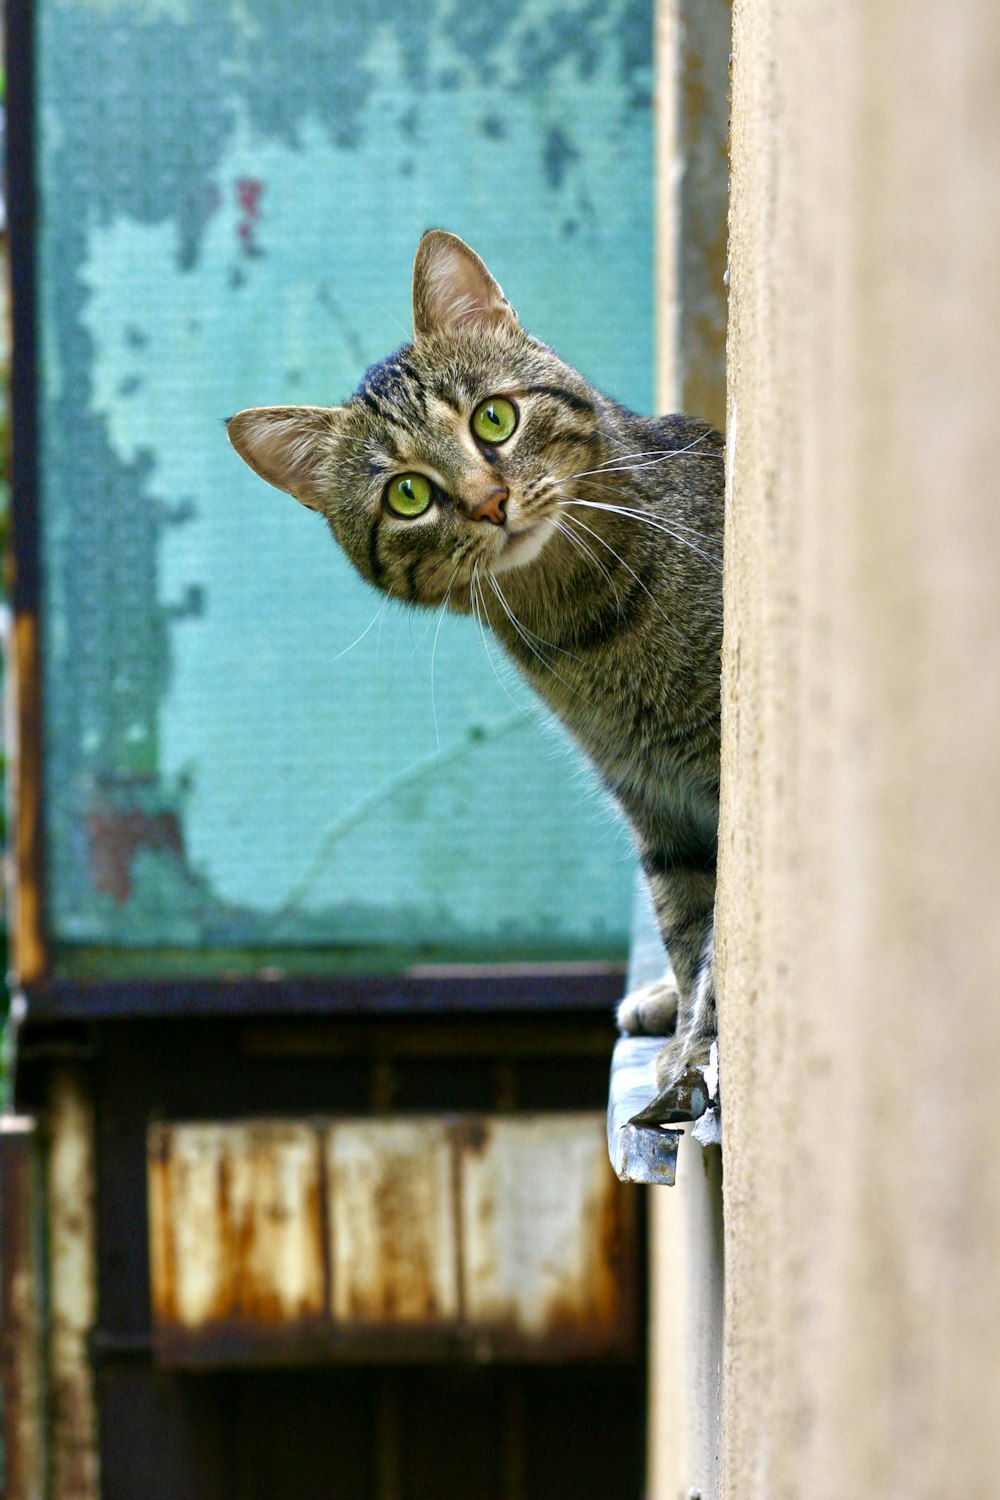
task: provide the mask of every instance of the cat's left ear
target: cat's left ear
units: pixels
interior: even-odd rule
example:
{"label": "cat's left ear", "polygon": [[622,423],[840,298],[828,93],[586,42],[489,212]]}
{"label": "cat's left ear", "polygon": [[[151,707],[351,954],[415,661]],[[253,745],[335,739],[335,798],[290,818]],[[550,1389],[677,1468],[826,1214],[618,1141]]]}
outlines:
{"label": "cat's left ear", "polygon": [[340,408],[302,407],[265,407],[243,410],[227,421],[227,434],[233,447],[254,472],[274,486],[290,494],[308,508],[321,511],[327,488],[326,475],[332,437],[339,419]]}
{"label": "cat's left ear", "polygon": [[516,314],[482,260],[456,235],[440,230],[430,230],[423,235],[416,253],[413,275],[413,312],[414,332],[417,339],[435,333],[451,333],[463,328],[488,326],[504,323],[517,324]]}

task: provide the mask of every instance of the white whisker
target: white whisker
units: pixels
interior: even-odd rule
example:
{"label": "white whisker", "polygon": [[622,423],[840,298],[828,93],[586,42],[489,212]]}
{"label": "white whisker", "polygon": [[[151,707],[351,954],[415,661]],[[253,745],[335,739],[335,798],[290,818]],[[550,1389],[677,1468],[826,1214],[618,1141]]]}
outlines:
{"label": "white whisker", "polygon": [[[724,454],[694,454],[690,451],[712,433],[706,431],[681,448],[666,450],[650,450],[646,453],[627,455],[616,455],[593,469],[568,476],[564,482],[589,476],[621,472],[631,472],[654,467],[667,460],[683,455],[688,455],[694,458],[720,462],[724,462]],[[627,462],[631,458],[649,458],[649,461],[632,464]]]}
{"label": "white whisker", "polygon": [[490,649],[481,611],[484,606],[481,590],[481,580],[478,574],[478,561],[474,566],[470,584],[470,601],[480,633],[484,650],[496,680],[508,699],[520,712],[524,712],[523,705],[519,705],[510,692],[498,670],[492,653]]}
{"label": "white whisker", "polygon": [[388,602],[388,595],[383,601],[376,613],[365,628],[352,642],[333,657],[333,662],[338,661],[360,643],[381,618]]}
{"label": "white whisker", "polygon": [[[384,619],[384,610],[385,606],[384,604],[382,609],[380,609],[378,617],[379,621],[376,637],[375,668],[376,677],[377,676],[379,668],[379,660],[381,636]],[[389,596],[386,596],[385,604],[389,602]]]}
{"label": "white whisker", "polygon": [[588,526],[577,517],[570,515],[567,519],[583,529],[608,550],[633,578],[650,600],[657,612],[663,619],[676,638],[683,643],[683,637],[680,633],[674,620],[664,610],[662,606],[643,581],[625,561],[620,555],[600,534]]}
{"label": "white whisker", "polygon": [[448,579],[446,590],[439,609],[437,625],[434,633],[431,656],[431,664],[430,681],[432,714],[435,732],[437,749],[440,753],[440,740],[436,710],[435,687],[435,670],[436,652],[441,628],[447,609],[452,588],[457,574],[466,554],[462,551]]}
{"label": "white whisker", "polygon": [[501,603],[515,627],[523,634],[527,645],[529,637],[540,645],[567,656],[574,660],[580,659],[565,648],[556,645],[552,642],[530,630],[522,621],[516,620],[509,608],[505,597],[500,591],[499,586],[492,571],[488,571],[487,574]]}
{"label": "white whisker", "polygon": [[619,616],[622,612],[621,600],[611,574],[607,568],[592,551],[582,537],[577,536],[570,528],[568,523],[579,519],[569,516],[564,519],[556,519],[555,523],[557,529],[587,560],[606,580],[615,598]]}
{"label": "white whisker", "polygon": [[[685,535],[710,545],[715,539],[712,535],[700,531],[685,521],[680,521],[676,516],[671,518],[669,524]],[[586,487],[589,491],[595,489],[602,493],[619,497],[630,492],[621,483],[603,484],[592,478]],[[662,519],[651,512],[643,512],[647,514],[654,514],[654,519]]]}
{"label": "white whisker", "polygon": [[[562,676],[542,655],[536,648],[529,637],[532,633],[527,630],[515,616],[502,592],[494,574],[489,572],[488,576],[495,593],[513,627],[532,653],[541,663],[544,669],[550,673],[572,693],[578,695],[577,689]],[[579,660],[563,648],[558,647],[536,635],[534,639],[554,650],[569,656],[574,660]]]}
{"label": "white whisker", "polygon": [[563,497],[563,504],[608,512],[637,520],[666,535],[698,556],[709,566],[721,573],[721,567],[718,562],[700,549],[679,531],[674,529],[660,517],[654,517],[647,512],[628,507],[615,505],[605,502],[583,500],[577,497]]}

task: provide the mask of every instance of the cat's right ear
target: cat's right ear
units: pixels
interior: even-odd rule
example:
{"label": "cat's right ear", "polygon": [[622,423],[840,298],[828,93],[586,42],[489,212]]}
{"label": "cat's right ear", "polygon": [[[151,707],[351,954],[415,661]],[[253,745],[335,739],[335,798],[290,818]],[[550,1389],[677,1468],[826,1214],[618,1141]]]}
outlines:
{"label": "cat's right ear", "polygon": [[234,449],[253,471],[269,483],[290,494],[306,507],[319,511],[328,486],[325,482],[331,439],[339,417],[339,408],[305,407],[264,407],[244,410],[226,421],[227,434]]}
{"label": "cat's right ear", "polygon": [[501,288],[478,255],[456,235],[442,230],[429,230],[421,238],[415,257],[412,288],[414,334],[417,339],[433,333],[452,333],[467,327],[485,327],[506,322],[517,325],[517,317]]}

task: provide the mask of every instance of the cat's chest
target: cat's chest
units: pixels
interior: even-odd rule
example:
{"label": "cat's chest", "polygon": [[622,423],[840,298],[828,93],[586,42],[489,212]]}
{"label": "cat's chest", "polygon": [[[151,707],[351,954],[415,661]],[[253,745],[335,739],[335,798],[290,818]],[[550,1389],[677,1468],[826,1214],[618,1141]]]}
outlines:
{"label": "cat's chest", "polygon": [[664,668],[656,670],[625,652],[616,659],[605,658],[599,664],[565,655],[547,661],[538,656],[518,664],[596,766],[605,782],[625,806],[652,808],[679,803],[709,806],[717,802],[718,723],[713,713],[707,725],[701,719],[697,704],[678,696]]}

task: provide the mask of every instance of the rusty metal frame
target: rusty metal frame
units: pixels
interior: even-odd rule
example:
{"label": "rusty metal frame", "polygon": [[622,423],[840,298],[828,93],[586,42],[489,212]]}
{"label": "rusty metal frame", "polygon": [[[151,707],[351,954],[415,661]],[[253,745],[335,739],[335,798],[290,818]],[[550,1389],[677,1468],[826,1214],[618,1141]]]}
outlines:
{"label": "rusty metal frame", "polygon": [[322,978],[286,976],[179,980],[128,980],[41,979],[24,986],[28,1023],[86,1019],[101,1020],[134,1015],[155,1016],[344,1015],[428,1013],[610,1010],[623,993],[624,965],[613,963],[586,964],[460,965],[431,969],[415,968],[401,974],[343,974]]}
{"label": "rusty metal frame", "polygon": [[11,496],[12,550],[9,580],[13,603],[12,662],[14,716],[11,808],[15,865],[13,900],[12,965],[23,982],[34,980],[48,967],[44,915],[44,845],[42,818],[41,654],[39,636],[40,561],[38,531],[36,280],[34,234],[36,216],[34,88],[34,8],[31,0],[9,0],[5,10],[6,119],[7,123],[6,167],[9,223],[12,337],[11,364]]}
{"label": "rusty metal frame", "polygon": [[[145,1170],[148,1130],[154,1121],[224,1121],[245,1117],[249,1107],[256,1118],[384,1117],[386,1113],[450,1115],[600,1110],[607,1062],[608,1014],[594,1011],[558,1015],[504,1014],[359,1017],[132,1018],[28,1026],[19,1040],[18,1098],[20,1107],[50,1114],[54,1077],[68,1073],[89,1084],[97,1141],[95,1215],[100,1317],[89,1335],[90,1354],[100,1371],[151,1358]],[[301,1327],[283,1355],[272,1338],[255,1353],[241,1342],[228,1351],[234,1362],[272,1365],[308,1357],[320,1362],[355,1363],[342,1339],[301,1340]],[[435,1349],[413,1345],[409,1356],[436,1359],[458,1351],[446,1336]],[[204,1346],[181,1362],[230,1364],[220,1342],[207,1360]],[[406,1349],[381,1345],[381,1358],[408,1360]],[[641,1327],[643,1274],[637,1266],[634,1290]],[[467,1339],[462,1362],[476,1362]],[[196,1050],[199,1067],[188,1068]]]}

